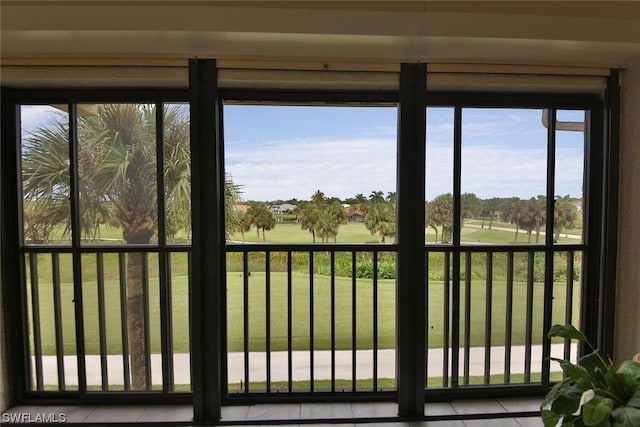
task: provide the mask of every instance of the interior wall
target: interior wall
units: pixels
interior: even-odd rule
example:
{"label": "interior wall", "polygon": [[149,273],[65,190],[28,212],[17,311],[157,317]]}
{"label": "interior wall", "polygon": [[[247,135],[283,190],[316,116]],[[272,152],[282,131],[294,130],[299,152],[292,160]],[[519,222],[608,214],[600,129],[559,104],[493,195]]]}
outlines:
{"label": "interior wall", "polygon": [[618,258],[616,300],[615,339],[614,358],[618,361],[629,358],[640,351],[640,193],[637,186],[640,180],[640,57],[638,57],[631,67],[624,71],[622,75],[621,104],[620,188],[619,198],[618,247]]}

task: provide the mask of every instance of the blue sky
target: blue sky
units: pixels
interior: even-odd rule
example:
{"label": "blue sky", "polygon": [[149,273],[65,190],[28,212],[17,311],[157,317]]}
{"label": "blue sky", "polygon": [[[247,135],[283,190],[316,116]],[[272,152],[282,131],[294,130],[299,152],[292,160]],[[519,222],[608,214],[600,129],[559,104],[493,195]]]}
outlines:
{"label": "blue sky", "polygon": [[[348,198],[360,193],[367,196],[373,191],[395,191],[397,109],[389,107],[316,107],[227,105],[225,109],[225,163],[235,182],[242,185],[245,200],[308,199],[318,188],[327,195]],[[529,198],[546,192],[546,147],[547,129],[541,124],[541,110],[511,109],[463,109],[463,138],[462,191],[476,194],[482,198],[515,196]],[[439,194],[453,191],[453,108],[429,108],[427,114],[427,189],[425,197],[429,201]],[[556,194],[581,197],[584,142],[582,132],[557,132],[557,153]],[[562,120],[580,120],[583,113],[565,112]]]}
{"label": "blue sky", "polygon": [[[225,148],[225,168],[242,188],[244,200],[308,199],[316,190],[344,199],[361,193],[367,196],[373,191],[395,192],[396,178],[397,111],[395,107],[355,107],[226,105],[224,112]],[[515,196],[529,198],[546,192],[546,128],[542,125],[540,109],[463,109],[462,191],[472,193],[482,198]],[[427,115],[426,199],[430,200],[441,193],[452,192],[453,178],[453,108],[428,108]],[[556,138],[556,195],[582,196],[582,186],[584,141],[582,132],[558,132]],[[60,114],[60,110],[47,106],[24,106],[22,110],[22,129],[26,131],[45,125]],[[565,121],[582,121],[584,112],[558,112],[558,119]]]}

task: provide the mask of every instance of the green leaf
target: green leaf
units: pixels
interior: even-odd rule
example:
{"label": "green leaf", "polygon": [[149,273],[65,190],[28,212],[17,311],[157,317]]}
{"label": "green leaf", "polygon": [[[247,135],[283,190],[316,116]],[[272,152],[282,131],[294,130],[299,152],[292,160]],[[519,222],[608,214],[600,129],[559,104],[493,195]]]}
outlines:
{"label": "green leaf", "polygon": [[579,407],[581,394],[576,393],[575,395],[567,394],[569,395],[562,395],[555,399],[551,406],[551,409],[555,414],[570,415],[577,411]]}
{"label": "green leaf", "polygon": [[[555,384],[549,391],[546,395],[541,405],[541,409],[548,405],[551,405],[554,400],[561,395],[567,393],[567,389],[575,389],[575,386],[572,386],[573,381],[569,377],[560,382]],[[578,394],[578,389],[574,391]]]}
{"label": "green leaf", "polygon": [[627,401],[630,396],[626,394],[622,375],[619,376],[610,365],[603,374],[606,382],[606,387],[609,393],[617,399],[618,401],[623,402]]}
{"label": "green leaf", "polygon": [[592,400],[586,403],[582,408],[583,421],[588,426],[596,426],[602,423],[608,416],[614,408],[614,403],[611,399],[603,397],[599,395],[595,395]]}
{"label": "green leaf", "polygon": [[638,388],[627,403],[626,402],[626,406],[632,407],[640,409],[640,388]]}
{"label": "green leaf", "polygon": [[547,335],[548,338],[561,337],[563,338],[574,339],[581,341],[586,342],[587,340],[586,336],[571,325],[553,325],[550,329]]}
{"label": "green leaf", "polygon": [[593,383],[597,380],[597,378],[593,378],[587,370],[583,367],[579,365],[575,365],[566,361],[562,361],[560,365],[565,374],[583,388],[585,389],[589,389],[593,387]]}
{"label": "green leaf", "polygon": [[640,363],[630,360],[625,360],[620,366],[616,372],[621,380],[623,384],[624,389],[627,394],[631,396],[640,388]]}
{"label": "green leaf", "polygon": [[553,387],[546,396],[541,406],[544,409],[551,409],[551,411],[557,414],[570,416],[579,406],[580,399],[584,391],[585,390],[569,378],[568,378]]}
{"label": "green leaf", "polygon": [[636,427],[640,426],[640,409],[629,407],[621,407],[614,410],[611,414],[615,420],[611,427]]}
{"label": "green leaf", "polygon": [[602,372],[606,371],[608,365],[606,365],[603,358],[597,350],[580,358],[580,365],[584,367],[590,374],[591,376],[602,384],[605,382]]}
{"label": "green leaf", "polygon": [[563,417],[563,416],[555,413],[549,410],[542,410],[541,412],[541,416],[544,426],[545,427],[555,427],[558,423]]}

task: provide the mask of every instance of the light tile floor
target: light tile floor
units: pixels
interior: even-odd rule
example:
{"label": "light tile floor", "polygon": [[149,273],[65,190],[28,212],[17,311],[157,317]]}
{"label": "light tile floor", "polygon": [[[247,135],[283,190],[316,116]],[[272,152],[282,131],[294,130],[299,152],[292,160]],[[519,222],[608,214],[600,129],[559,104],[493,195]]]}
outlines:
{"label": "light tile floor", "polygon": [[[450,419],[443,420],[408,422],[397,420],[397,405],[393,403],[343,403],[321,404],[267,404],[247,406],[233,406],[223,407],[221,424],[234,426],[253,425],[321,426],[328,425],[339,427],[354,426],[367,426],[416,427],[421,426],[442,427],[543,427],[540,417],[509,417],[509,413],[520,414],[527,412],[538,412],[540,399],[516,398],[508,399],[462,400],[446,403],[425,403],[425,416],[430,417],[446,417]],[[46,417],[60,421],[63,417],[67,424],[96,425],[124,423],[128,424],[137,423],[141,424],[158,423],[181,425],[188,425],[192,423],[193,415],[192,407],[188,405],[138,406],[21,406],[13,408],[1,416],[3,424],[9,421],[27,423],[33,423]],[[502,414],[495,418],[483,419],[488,414]],[[372,422],[377,417],[380,421]],[[480,417],[474,419],[474,414]]]}

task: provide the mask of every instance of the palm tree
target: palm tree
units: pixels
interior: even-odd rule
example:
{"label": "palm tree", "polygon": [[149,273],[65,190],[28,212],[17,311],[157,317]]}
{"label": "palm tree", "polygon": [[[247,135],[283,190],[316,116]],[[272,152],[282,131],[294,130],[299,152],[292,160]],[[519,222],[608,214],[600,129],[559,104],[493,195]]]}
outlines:
{"label": "palm tree", "polygon": [[387,196],[385,198],[386,201],[395,205],[397,201],[397,192],[393,191],[394,192],[391,191],[387,192]]}
{"label": "palm tree", "polygon": [[316,241],[316,230],[319,219],[320,213],[316,204],[312,203],[306,203],[304,206],[296,208],[296,213],[299,222],[303,230],[308,230],[312,235],[312,240],[314,244]]}
{"label": "palm tree", "polygon": [[573,200],[569,195],[562,197],[556,197],[554,205],[554,239],[558,242],[561,232],[565,230],[570,229],[576,226],[576,221],[578,217],[578,210]]}
{"label": "palm tree", "polygon": [[396,232],[396,212],[393,205],[386,203],[380,203],[371,206],[365,218],[365,227],[369,230],[371,234],[378,234],[381,243],[385,243],[387,237],[395,236]]}
{"label": "palm tree", "polygon": [[372,205],[382,203],[385,201],[384,194],[382,191],[372,191],[369,197],[369,201]]}
{"label": "palm tree", "polygon": [[245,243],[245,233],[249,231],[251,227],[251,219],[245,212],[241,212],[237,211],[233,216],[237,219],[235,226],[234,231],[240,231],[242,238],[242,242]]}
{"label": "palm tree", "polygon": [[257,202],[252,202],[247,210],[246,215],[248,217],[246,221],[250,224],[256,227],[256,242],[259,242],[260,231],[262,229],[263,241],[266,241],[265,234],[265,230],[270,230],[274,228],[276,223],[274,215],[265,204]]}
{"label": "palm tree", "polygon": [[321,238],[323,243],[328,243],[330,238],[334,238],[334,243],[336,243],[339,226],[348,222],[348,218],[344,209],[339,201],[335,201],[330,204],[325,204],[318,208],[319,215],[317,223],[315,227],[317,234]]}
{"label": "palm tree", "polygon": [[441,242],[444,243],[449,243],[452,241],[453,219],[453,199],[451,193],[446,193],[438,196],[426,204],[425,226],[433,228],[436,234],[435,239],[436,244],[438,241],[438,227],[442,227]]}
{"label": "palm tree", "polygon": [[[97,219],[119,225],[124,240],[127,244],[149,244],[158,236],[157,145],[155,105],[131,104],[101,104],[93,115],[79,117],[77,123],[78,147],[78,161],[77,165],[80,199],[82,235],[96,226]],[[25,200],[46,203],[49,210],[67,210],[65,215],[51,216],[68,231],[71,217],[68,207],[56,202],[62,197],[70,198],[69,157],[58,154],[69,147],[69,136],[64,123],[66,116],[61,116],[59,123],[37,129],[23,141],[22,163]],[[190,180],[189,120],[185,110],[177,106],[166,106],[163,112],[164,170],[164,193],[165,205],[166,230],[168,237],[190,226],[191,185]],[[134,390],[148,389],[151,385],[146,383],[147,363],[146,359],[144,313],[146,309],[143,296],[144,253],[128,253],[126,275],[128,335],[131,364],[131,385]],[[230,198],[237,197],[238,188],[228,179],[225,186]]]}

